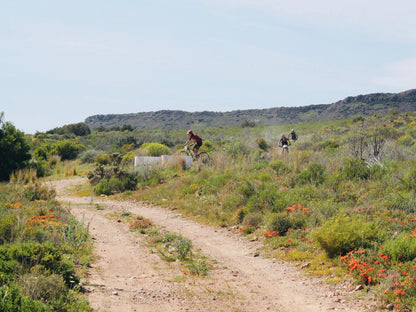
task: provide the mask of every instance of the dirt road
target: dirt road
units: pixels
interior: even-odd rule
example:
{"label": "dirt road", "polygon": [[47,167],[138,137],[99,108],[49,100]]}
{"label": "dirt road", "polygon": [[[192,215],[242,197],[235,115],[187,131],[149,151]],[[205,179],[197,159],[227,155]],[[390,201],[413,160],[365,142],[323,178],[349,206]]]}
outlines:
{"label": "dirt road", "polygon": [[[263,258],[255,254],[261,243],[256,241],[250,242],[238,235],[227,230],[200,225],[164,208],[133,202],[122,202],[100,197],[81,197],[71,196],[68,190],[78,183],[87,183],[85,178],[76,178],[52,183],[57,191],[59,201],[70,207],[72,213],[79,219],[89,223],[90,232],[94,240],[94,251],[97,257],[88,274],[87,281],[88,299],[95,311],[115,312],[146,311],[170,312],[175,311],[216,311],[233,312],[242,311],[314,312],[333,311],[353,311],[357,312],[378,311],[374,301],[362,301],[354,298],[358,294],[350,287],[335,287],[331,289],[325,281],[303,277],[301,270],[287,263]],[[191,240],[194,246],[203,254],[216,262],[215,267],[207,277],[184,276],[175,266],[163,261],[146,246],[142,235],[130,232],[127,224],[108,218],[108,213],[126,211],[148,218],[155,224],[171,232],[180,233]],[[97,203],[105,209],[101,210],[94,208]]]}

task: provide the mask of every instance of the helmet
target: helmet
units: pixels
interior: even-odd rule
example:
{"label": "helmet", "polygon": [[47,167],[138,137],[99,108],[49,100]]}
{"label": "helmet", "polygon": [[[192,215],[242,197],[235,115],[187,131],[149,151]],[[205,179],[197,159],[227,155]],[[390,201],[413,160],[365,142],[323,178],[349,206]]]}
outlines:
{"label": "helmet", "polygon": [[282,134],[281,137],[285,137],[285,134]]}
{"label": "helmet", "polygon": [[193,134],[192,130],[188,130],[187,133],[189,135]]}
{"label": "helmet", "polygon": [[294,132],[294,129],[292,129],[291,132]]}

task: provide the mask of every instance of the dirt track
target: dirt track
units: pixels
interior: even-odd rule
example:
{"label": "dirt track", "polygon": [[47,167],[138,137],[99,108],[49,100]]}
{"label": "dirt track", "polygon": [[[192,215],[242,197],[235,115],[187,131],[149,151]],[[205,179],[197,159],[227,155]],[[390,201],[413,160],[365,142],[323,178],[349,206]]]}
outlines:
{"label": "dirt track", "polygon": [[[95,311],[109,312],[150,311],[217,311],[231,312],[242,311],[314,312],[333,311],[354,311],[358,312],[377,311],[374,301],[365,302],[354,298],[357,293],[350,287],[339,287],[332,289],[322,280],[305,278],[298,269],[287,263],[254,256],[261,243],[256,241],[250,242],[226,229],[214,228],[198,224],[166,209],[139,203],[114,201],[104,198],[78,197],[72,196],[65,191],[77,183],[85,183],[87,179],[81,178],[52,182],[58,194],[58,200],[69,205],[72,213],[80,220],[84,218],[85,222],[90,224],[90,232],[94,240],[94,249],[97,259],[88,273],[87,283],[88,299]],[[203,254],[216,261],[215,267],[206,278],[188,276],[184,278],[182,273],[174,266],[163,261],[146,246],[142,236],[136,233],[129,232],[128,225],[108,218],[106,213],[126,211],[148,218],[155,224],[171,232],[178,232],[191,240],[193,244]],[[92,201],[103,206],[105,210],[98,210],[89,205]]]}

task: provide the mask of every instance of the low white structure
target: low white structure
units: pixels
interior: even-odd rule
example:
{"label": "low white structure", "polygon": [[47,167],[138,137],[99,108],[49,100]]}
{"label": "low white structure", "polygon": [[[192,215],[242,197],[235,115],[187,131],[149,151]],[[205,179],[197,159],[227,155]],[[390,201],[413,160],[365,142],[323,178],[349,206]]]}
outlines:
{"label": "low white structure", "polygon": [[179,160],[177,159],[183,159],[187,168],[192,167],[192,157],[190,156],[179,156],[163,155],[159,157],[145,156],[135,156],[134,162],[134,166],[136,167],[145,166],[166,165],[167,165],[174,162]]}

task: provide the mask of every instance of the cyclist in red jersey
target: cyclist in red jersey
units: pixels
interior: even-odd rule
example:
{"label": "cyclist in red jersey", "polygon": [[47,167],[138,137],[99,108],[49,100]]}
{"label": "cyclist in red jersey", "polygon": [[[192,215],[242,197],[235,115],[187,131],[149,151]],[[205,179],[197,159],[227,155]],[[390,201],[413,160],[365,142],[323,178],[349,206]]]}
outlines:
{"label": "cyclist in red jersey", "polygon": [[192,140],[196,141],[195,142],[195,146],[194,144],[192,151],[193,149],[194,154],[197,154],[200,147],[201,145],[202,147],[202,138],[195,134],[194,134],[192,130],[188,130],[187,135],[188,133],[189,138],[188,139],[184,145],[185,146]]}

